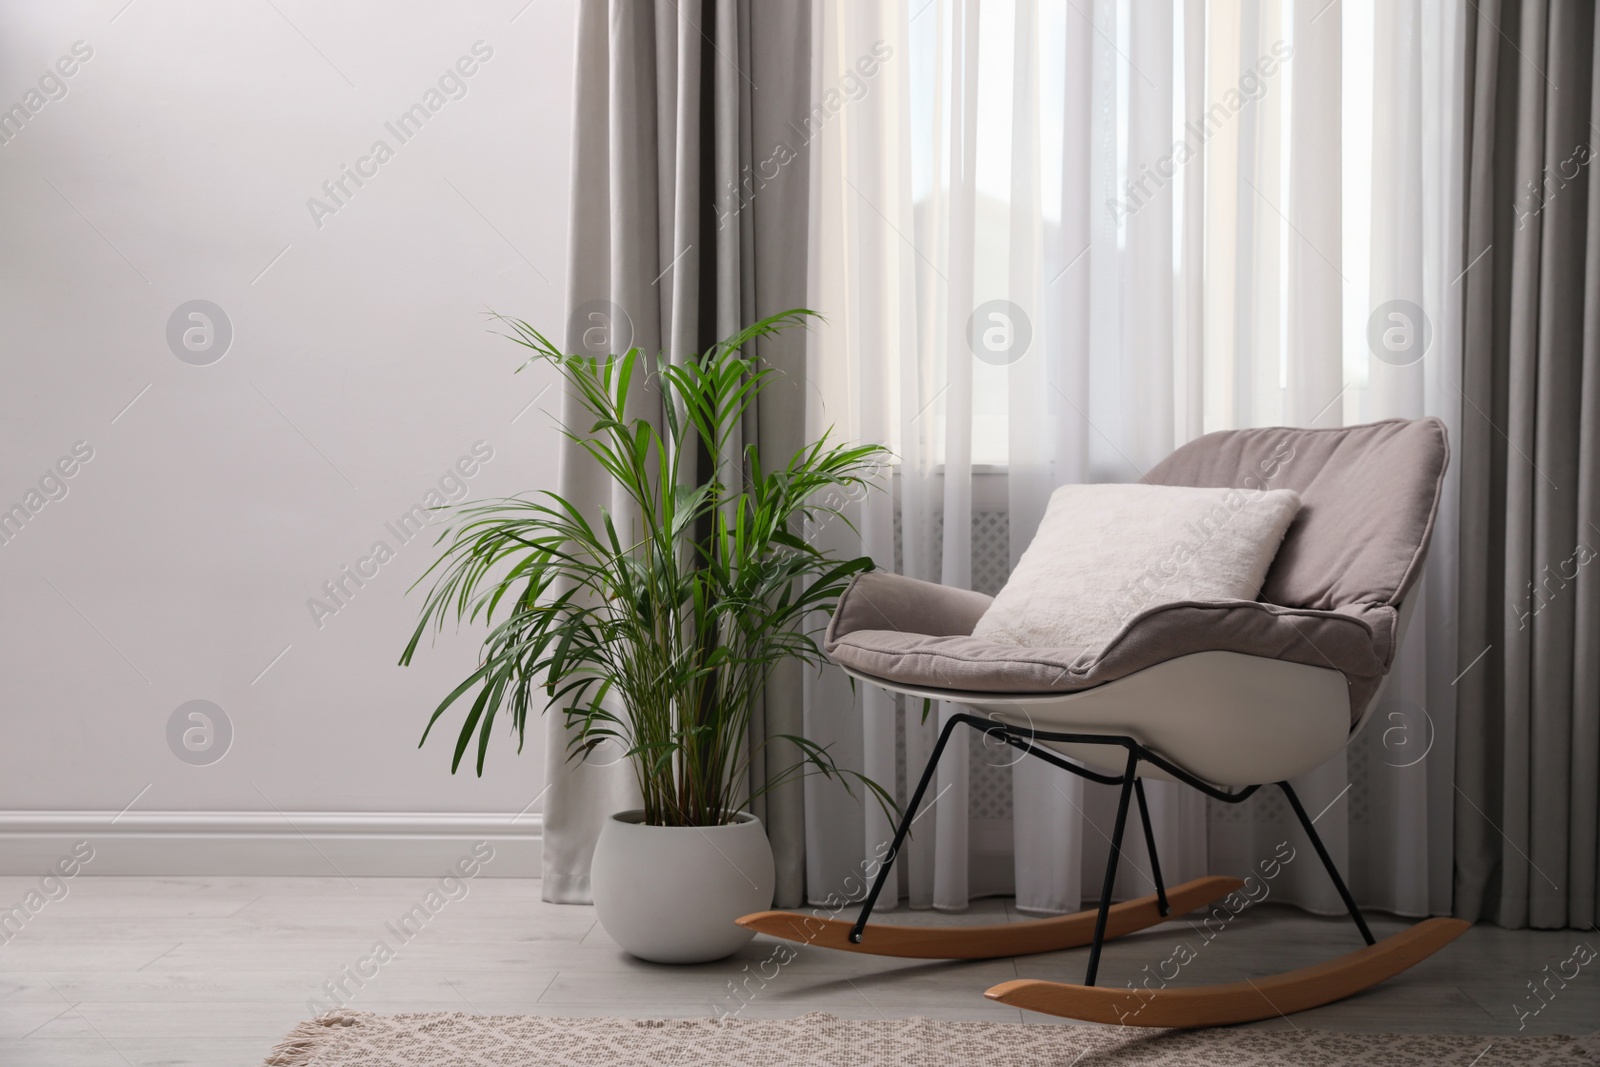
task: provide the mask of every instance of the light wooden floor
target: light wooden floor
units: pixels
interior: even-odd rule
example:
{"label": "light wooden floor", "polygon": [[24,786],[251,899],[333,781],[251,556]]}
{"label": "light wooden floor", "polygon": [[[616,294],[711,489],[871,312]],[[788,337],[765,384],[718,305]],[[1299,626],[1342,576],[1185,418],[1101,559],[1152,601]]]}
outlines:
{"label": "light wooden floor", "polygon": [[[311,1013],[306,1001],[369,954],[377,940],[400,943],[388,927],[424,898],[435,882],[415,879],[126,878],[80,877],[0,950],[0,1063],[7,1067],[254,1066],[287,1030]],[[884,960],[806,948],[783,967],[770,961],[777,943],[759,939],[732,961],[678,969],[645,964],[624,955],[596,925],[592,908],[541,904],[536,881],[480,878],[436,915],[359,989],[347,980],[354,1008],[384,1012],[438,1010],[565,1015],[708,1016],[741,1010],[745,1016],[791,1016],[815,1010],[851,1017],[923,1015],[951,1019],[1051,1022],[985,1001],[980,992],[991,984],[1021,975],[1080,981],[1086,950],[1023,959],[958,964]],[[1575,932],[1515,932],[1480,926],[1438,956],[1361,998],[1263,1026],[1366,1030],[1442,1031],[1497,1035],[1518,1032],[1518,1011],[1533,1008],[1527,984],[1556,971],[1581,941],[1600,948],[1600,935]],[[1199,949],[1178,984],[1228,980],[1300,966],[1359,946],[1349,922],[1319,919],[1268,906],[1247,913],[1207,945],[1186,922],[1174,922],[1113,944],[1102,967],[1102,983],[1122,985],[1169,958],[1180,939]],[[1590,1032],[1600,1027],[1600,959],[1556,990],[1525,1032]],[[963,916],[897,912],[893,921],[996,921],[1014,917],[1003,901],[984,901]],[[32,879],[0,877],[0,900],[7,908],[37,883]],[[1404,925],[1374,917],[1379,937]],[[733,981],[752,991],[736,997]]]}

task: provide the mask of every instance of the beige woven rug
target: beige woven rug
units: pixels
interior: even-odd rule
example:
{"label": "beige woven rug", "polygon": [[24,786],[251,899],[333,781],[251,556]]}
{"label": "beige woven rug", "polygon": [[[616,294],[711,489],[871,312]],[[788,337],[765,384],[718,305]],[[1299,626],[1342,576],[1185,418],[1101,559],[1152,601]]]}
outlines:
{"label": "beige woven rug", "polygon": [[337,1011],[300,1025],[266,1060],[266,1067],[473,1067],[799,1067],[803,1065],[845,1065],[849,1067],[977,1067],[1157,1065],[1161,1067],[1274,1067],[1281,1064],[1380,1064],[1413,1067],[1540,1065],[1600,1065],[1600,1036],[1503,1038],[1256,1030],[1162,1031],[1071,1026],[932,1021],[925,1019],[850,1021],[816,1013],[789,1020],[689,1020],[569,1019],[441,1013],[387,1015]]}

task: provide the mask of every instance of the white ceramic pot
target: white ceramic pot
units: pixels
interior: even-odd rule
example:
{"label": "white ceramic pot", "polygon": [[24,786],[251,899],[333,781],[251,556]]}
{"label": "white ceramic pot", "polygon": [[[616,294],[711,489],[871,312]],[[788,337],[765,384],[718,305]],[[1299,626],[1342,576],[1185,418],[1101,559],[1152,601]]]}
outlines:
{"label": "white ceramic pot", "polygon": [[764,828],[756,816],[741,812],[734,823],[713,827],[669,827],[644,825],[644,812],[635,810],[614,814],[604,825],[593,857],[591,887],[601,927],[625,950],[638,958],[661,963],[701,963],[726,957],[754,938],[754,932],[734,924],[737,917],[771,908],[775,882],[774,860]]}

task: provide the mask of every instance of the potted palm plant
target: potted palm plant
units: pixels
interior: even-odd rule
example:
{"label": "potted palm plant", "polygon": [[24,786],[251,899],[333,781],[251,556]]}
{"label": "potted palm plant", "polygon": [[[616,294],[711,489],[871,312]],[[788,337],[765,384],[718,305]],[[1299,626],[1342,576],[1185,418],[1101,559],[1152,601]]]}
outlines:
{"label": "potted palm plant", "polygon": [[[771,905],[774,865],[764,829],[748,808],[761,793],[807,773],[857,780],[888,808],[894,803],[878,784],[838,767],[825,748],[799,735],[750,737],[751,718],[775,665],[789,658],[820,665],[817,629],[853,575],[873,567],[870,558],[834,559],[802,537],[804,523],[842,519],[842,505],[869,488],[886,452],[880,446],[833,444],[827,434],[771,467],[753,444],[736,448],[742,418],[776,374],[743,353],[758,338],[802,324],[812,313],[801,308],[755,322],[680,366],[637,351],[598,357],[563,353],[534,327],[505,318],[509,337],[557,370],[590,424],[561,429],[609,474],[627,501],[626,513],[590,513],[552,491],[456,507],[439,539],[443,552],[419,582],[433,581],[401,663],[409,663],[425,633],[452,620],[488,626],[479,666],[438,704],[422,740],[449,708],[466,705],[451,764],[454,772],[475,741],[480,776],[496,720],[523,742],[531,708],[565,714],[576,759],[609,742],[626,751],[644,807],[612,815],[597,844],[591,880],[599,920],[621,946],[641,958],[690,963],[724,957],[752,937],[732,920]],[[753,792],[748,788],[750,763],[775,743],[789,746],[794,761]],[[657,420],[627,414],[641,391],[652,391]]]}

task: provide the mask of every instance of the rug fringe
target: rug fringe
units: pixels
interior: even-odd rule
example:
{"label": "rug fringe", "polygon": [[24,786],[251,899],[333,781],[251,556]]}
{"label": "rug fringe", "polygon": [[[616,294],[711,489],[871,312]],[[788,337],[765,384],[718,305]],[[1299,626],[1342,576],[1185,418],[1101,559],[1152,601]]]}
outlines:
{"label": "rug fringe", "polygon": [[333,1029],[356,1025],[368,1013],[349,1011],[331,1011],[312,1019],[297,1024],[284,1040],[270,1050],[262,1067],[308,1067],[314,1054],[334,1036]]}

